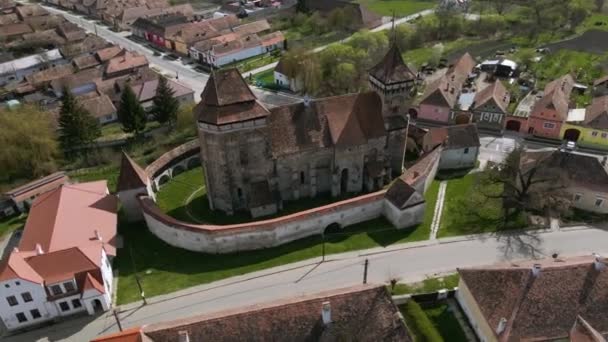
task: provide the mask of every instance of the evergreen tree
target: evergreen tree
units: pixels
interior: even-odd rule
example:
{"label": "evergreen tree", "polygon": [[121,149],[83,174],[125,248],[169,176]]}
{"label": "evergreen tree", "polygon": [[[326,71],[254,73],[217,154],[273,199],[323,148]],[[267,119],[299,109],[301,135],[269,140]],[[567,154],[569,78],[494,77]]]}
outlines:
{"label": "evergreen tree", "polygon": [[156,95],[153,101],[153,107],[152,112],[156,120],[157,121],[162,124],[168,122],[171,126],[175,123],[179,109],[179,102],[174,96],[174,90],[169,85],[168,81],[164,76],[160,76],[158,80],[158,85],[156,91]]}
{"label": "evergreen tree", "polygon": [[59,118],[59,143],[65,154],[66,153],[76,147],[90,144],[94,142],[101,134],[100,126],[97,120],[81,105],[68,88],[64,87],[62,101]]}
{"label": "evergreen tree", "polygon": [[296,7],[296,12],[301,13],[308,13],[309,11],[309,10],[306,4],[306,0],[297,0]]}
{"label": "evergreen tree", "polygon": [[137,137],[144,130],[146,123],[146,114],[139,102],[136,96],[129,85],[126,85],[122,94],[118,110],[118,117],[123,127],[123,131],[130,133],[130,132],[134,132]]}

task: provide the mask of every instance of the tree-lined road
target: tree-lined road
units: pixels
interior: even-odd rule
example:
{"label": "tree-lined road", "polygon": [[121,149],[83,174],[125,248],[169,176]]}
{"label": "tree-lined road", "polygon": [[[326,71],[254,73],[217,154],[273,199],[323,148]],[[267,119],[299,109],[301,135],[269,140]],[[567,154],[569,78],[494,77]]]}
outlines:
{"label": "tree-lined road", "polygon": [[[554,253],[562,255],[589,255],[594,252],[608,256],[608,232],[604,230],[581,227],[567,230],[525,234],[491,235],[469,239],[462,237],[419,242],[329,256],[326,262],[319,264],[319,258],[231,278],[149,299],[147,307],[136,303],[121,307],[119,315],[124,328],[180,318],[274,300],[296,295],[308,294],[362,283],[364,259],[369,259],[369,272],[368,279],[370,283],[387,283],[392,277],[405,281],[419,281],[428,276],[453,271],[457,268],[483,265],[503,261],[547,257]],[[94,319],[87,317],[71,320],[41,329],[6,338],[7,341],[23,342],[40,341],[86,341],[98,335],[118,331],[112,314],[108,312]]]}

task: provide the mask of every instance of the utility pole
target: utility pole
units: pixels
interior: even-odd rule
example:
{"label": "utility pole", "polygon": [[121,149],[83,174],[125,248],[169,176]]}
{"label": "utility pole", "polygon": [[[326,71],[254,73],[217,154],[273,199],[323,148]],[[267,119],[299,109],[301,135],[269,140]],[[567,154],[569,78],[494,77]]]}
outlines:
{"label": "utility pole", "polygon": [[135,278],[136,282],[137,285],[140,292],[140,295],[142,299],[144,305],[148,305],[145,297],[145,293],[142,286],[138,275],[133,256],[132,249],[131,245],[129,245],[129,251]]}
{"label": "utility pole", "polygon": [[325,241],[324,232],[321,234],[322,238],[322,262],[326,261],[325,260]]}
{"label": "utility pole", "polygon": [[367,284],[367,278],[369,262],[367,258],[366,260],[365,258],[364,267],[363,284]]}
{"label": "utility pole", "polygon": [[114,317],[116,321],[118,327],[121,333],[123,331],[119,317],[117,313],[116,309],[114,309],[113,312]]}

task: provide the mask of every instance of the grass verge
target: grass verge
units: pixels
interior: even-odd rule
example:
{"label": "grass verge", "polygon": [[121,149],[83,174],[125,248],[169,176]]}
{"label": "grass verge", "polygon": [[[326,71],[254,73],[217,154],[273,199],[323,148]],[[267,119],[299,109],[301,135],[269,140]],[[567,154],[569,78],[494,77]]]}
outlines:
{"label": "grass verge", "polygon": [[459,278],[458,272],[445,276],[432,278],[428,278],[421,282],[413,283],[405,284],[407,283],[397,283],[395,287],[390,291],[394,295],[411,294],[415,294],[432,293],[442,289],[450,289],[458,286]]}
{"label": "grass verge", "polygon": [[371,11],[383,16],[392,16],[393,14],[398,17],[406,16],[435,7],[437,3],[436,1],[420,0],[357,0],[357,2],[362,4],[369,8]]}

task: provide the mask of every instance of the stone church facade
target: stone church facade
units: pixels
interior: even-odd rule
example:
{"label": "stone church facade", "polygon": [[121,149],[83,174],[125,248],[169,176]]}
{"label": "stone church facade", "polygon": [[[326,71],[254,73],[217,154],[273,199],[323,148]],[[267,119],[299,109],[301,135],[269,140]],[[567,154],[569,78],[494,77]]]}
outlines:
{"label": "stone church facade", "polygon": [[334,197],[379,190],[402,172],[408,122],[405,113],[409,107],[416,76],[405,64],[397,47],[393,45],[382,61],[370,70],[369,81],[373,91],[317,99],[269,109],[259,102],[236,69],[221,70],[212,74],[201,96],[202,100],[194,110],[197,118],[202,163],[210,208],[232,214],[236,211],[249,211],[253,217],[269,215],[281,210],[283,202],[329,194]]}

